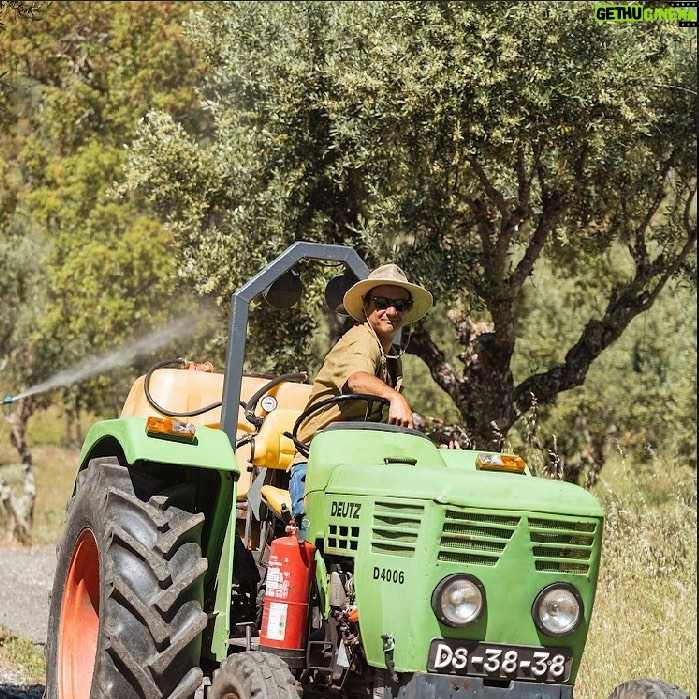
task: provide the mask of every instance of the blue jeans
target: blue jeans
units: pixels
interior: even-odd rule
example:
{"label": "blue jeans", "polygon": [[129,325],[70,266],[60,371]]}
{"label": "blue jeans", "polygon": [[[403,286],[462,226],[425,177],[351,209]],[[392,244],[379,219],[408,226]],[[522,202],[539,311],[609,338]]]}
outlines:
{"label": "blue jeans", "polygon": [[301,462],[293,465],[291,469],[289,484],[289,492],[291,497],[292,509],[292,516],[298,529],[297,537],[300,541],[304,541],[307,521],[304,517],[304,500],[305,484],[307,468],[307,462]]}

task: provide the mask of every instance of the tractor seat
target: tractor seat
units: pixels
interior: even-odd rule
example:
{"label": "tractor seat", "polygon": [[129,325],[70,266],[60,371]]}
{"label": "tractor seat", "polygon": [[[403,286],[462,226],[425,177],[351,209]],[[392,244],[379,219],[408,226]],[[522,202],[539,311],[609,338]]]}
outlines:
{"label": "tractor seat", "polygon": [[267,468],[287,470],[291,464],[296,452],[296,448],[293,440],[284,434],[292,431],[296,420],[302,412],[294,409],[278,408],[265,416],[264,421],[258,433],[254,436],[251,446],[251,463],[258,468]]}
{"label": "tractor seat", "polygon": [[291,497],[289,491],[284,489],[269,485],[264,485],[259,491],[267,504],[281,520],[283,518],[282,513],[286,511],[291,514],[292,508]]}
{"label": "tractor seat", "polygon": [[[295,421],[307,404],[311,389],[310,384],[282,383],[270,390],[269,394],[276,398],[278,405],[273,411],[263,413],[264,420],[259,430],[251,442],[236,450],[236,456],[240,470],[240,476],[237,487],[237,501],[245,500],[249,488],[252,482],[252,468],[259,469],[267,468],[287,470],[295,456],[295,447],[292,440],[284,436],[284,432],[292,432]],[[238,438],[253,431],[252,426],[243,418],[239,418],[237,434]]]}
{"label": "tractor seat", "polygon": [[263,423],[259,431],[250,442],[237,450],[236,455],[241,473],[237,489],[237,500],[242,501],[246,499],[248,490],[252,483],[251,476],[252,469],[262,469],[266,468],[286,470],[290,466],[295,455],[296,449],[293,440],[283,434],[292,430],[296,419],[301,414],[301,410],[278,408],[266,415]]}

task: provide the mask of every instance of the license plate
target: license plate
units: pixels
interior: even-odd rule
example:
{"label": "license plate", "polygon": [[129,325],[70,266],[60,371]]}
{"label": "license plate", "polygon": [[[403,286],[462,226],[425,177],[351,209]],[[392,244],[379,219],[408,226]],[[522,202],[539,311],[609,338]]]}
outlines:
{"label": "license plate", "polygon": [[517,646],[509,646],[487,643],[446,639],[433,639],[429,649],[427,667],[428,671],[447,674],[485,676],[485,677],[562,683],[567,681],[570,676],[573,657],[570,649]]}

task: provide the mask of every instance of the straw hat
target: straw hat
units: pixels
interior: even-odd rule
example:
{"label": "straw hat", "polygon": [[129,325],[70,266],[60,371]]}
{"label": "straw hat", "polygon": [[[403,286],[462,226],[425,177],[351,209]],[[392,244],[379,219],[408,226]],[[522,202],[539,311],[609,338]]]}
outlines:
{"label": "straw hat", "polygon": [[405,289],[410,292],[412,299],[412,306],[405,316],[405,324],[414,323],[425,315],[432,306],[433,300],[431,293],[424,288],[409,282],[403,270],[395,264],[387,264],[379,267],[369,273],[368,277],[355,283],[345,294],[343,300],[344,307],[349,314],[360,323],[365,321],[363,298],[371,289],[384,285],[396,286]]}

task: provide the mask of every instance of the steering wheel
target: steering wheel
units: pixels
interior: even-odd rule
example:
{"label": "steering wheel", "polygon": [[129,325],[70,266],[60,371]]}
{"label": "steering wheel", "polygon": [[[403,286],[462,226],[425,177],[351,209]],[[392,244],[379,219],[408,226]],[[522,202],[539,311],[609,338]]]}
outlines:
{"label": "steering wheel", "polygon": [[296,420],[292,432],[284,434],[292,439],[299,452],[308,457],[309,450],[309,446],[298,439],[297,434],[302,423],[312,414],[329,405],[343,403],[356,400],[367,402],[367,409],[364,420],[367,421],[372,412],[375,403],[382,405],[389,406],[391,402],[384,398],[369,394],[359,394],[351,394],[335,396],[316,402],[308,406],[299,416]]}
{"label": "steering wheel", "polygon": [[246,403],[241,400],[240,405],[243,409],[245,418],[252,424],[255,429],[252,433],[242,436],[236,443],[236,448],[250,441],[259,430],[264,421],[264,417],[255,414],[255,410],[260,399],[270,391],[274,387],[285,382],[292,382],[303,383],[309,378],[306,372],[295,373],[284,374],[274,378],[259,388],[250,398]]}

